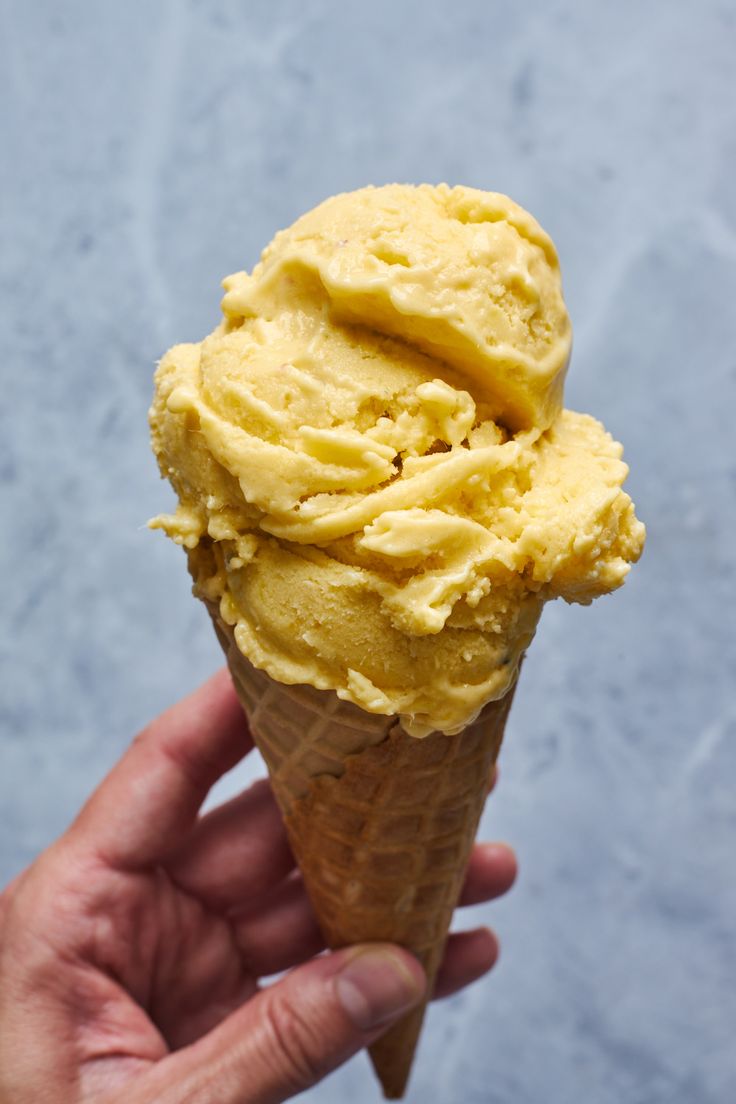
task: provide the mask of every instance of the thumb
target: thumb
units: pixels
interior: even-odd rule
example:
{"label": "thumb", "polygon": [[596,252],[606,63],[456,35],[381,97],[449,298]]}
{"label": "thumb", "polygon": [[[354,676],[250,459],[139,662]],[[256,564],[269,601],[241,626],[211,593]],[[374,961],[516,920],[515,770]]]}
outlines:
{"label": "thumb", "polygon": [[[420,964],[408,952],[389,944],[368,944],[339,951],[311,961],[289,973],[285,978],[261,992],[200,1041],[161,1064],[168,1067],[166,1079],[178,1102],[185,1088],[187,1101],[199,1104],[277,1104],[310,1087],[380,1035],[425,995],[426,980]],[[156,1099],[168,1101],[165,1091]]]}

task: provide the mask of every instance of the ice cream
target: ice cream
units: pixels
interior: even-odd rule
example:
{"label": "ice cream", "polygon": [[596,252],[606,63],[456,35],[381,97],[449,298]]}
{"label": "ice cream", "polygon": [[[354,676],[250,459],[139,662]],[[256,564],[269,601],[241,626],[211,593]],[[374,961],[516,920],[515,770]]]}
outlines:
{"label": "ice cream", "polygon": [[643,548],[644,530],[625,491],[622,449],[594,418],[562,409],[562,389],[572,340],[554,244],[532,217],[505,196],[466,188],[391,185],[333,197],[277,235],[250,276],[242,271],[224,280],[223,322],[202,343],[174,346],[159,363],[151,420],[153,448],[180,501],[175,513],[152,521],[189,550],[199,594],[218,608],[245,658],[278,682],[331,690],[369,713],[398,716],[409,734],[458,733],[511,686],[546,600],[559,597],[583,604],[618,587]]}
{"label": "ice cream", "polygon": [[[643,547],[644,531],[622,486],[627,472],[619,447],[596,420],[561,408],[571,337],[554,244],[532,218],[506,197],[465,188],[390,186],[333,197],[277,235],[252,273],[226,279],[222,322],[204,342],[173,347],[160,362],[151,417],[153,448],[180,501],[175,513],[152,521],[186,548],[195,594],[206,603],[272,784],[318,920],[329,947],[383,939],[407,947],[422,962],[431,992],[510,707],[521,657],[532,639],[544,602],[557,597],[585,603],[618,587]],[[388,1097],[404,1092],[424,1013],[424,1004],[406,1015],[369,1049]]]}

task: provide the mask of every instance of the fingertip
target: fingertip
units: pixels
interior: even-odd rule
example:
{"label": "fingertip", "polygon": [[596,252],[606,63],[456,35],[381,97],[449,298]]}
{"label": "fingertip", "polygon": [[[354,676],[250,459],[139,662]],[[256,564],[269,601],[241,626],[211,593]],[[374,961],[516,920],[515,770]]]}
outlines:
{"label": "fingertip", "polygon": [[419,1003],[426,993],[426,976],[419,962],[409,952],[392,944],[367,944],[352,948],[339,963],[338,971],[335,976],[335,990],[343,1010],[355,1027],[362,1032],[373,1032],[379,1027],[394,1020]]}
{"label": "fingertip", "polygon": [[499,942],[494,932],[485,926],[454,934],[448,940],[444,959],[437,976],[432,999],[442,999],[455,993],[486,975],[497,963],[500,952]]}
{"label": "fingertip", "polygon": [[500,942],[495,932],[487,926],[482,926],[465,934],[471,937],[469,942],[477,959],[478,976],[482,976],[495,966],[500,956]]}
{"label": "fingertip", "polygon": [[477,843],[472,851],[459,904],[463,906],[485,903],[506,893],[515,882],[518,871],[516,856],[512,848],[504,843]]}
{"label": "fingertip", "polygon": [[484,866],[494,874],[494,880],[497,885],[502,885],[507,889],[511,888],[518,875],[518,861],[514,848],[502,841],[495,841],[491,842],[481,842],[478,847]]}

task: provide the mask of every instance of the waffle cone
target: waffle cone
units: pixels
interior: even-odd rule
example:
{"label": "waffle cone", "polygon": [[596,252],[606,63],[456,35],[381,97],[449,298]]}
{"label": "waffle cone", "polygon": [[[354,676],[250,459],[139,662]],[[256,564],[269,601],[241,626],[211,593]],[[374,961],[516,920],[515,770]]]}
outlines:
{"label": "waffle cone", "polygon": [[[369,714],[330,691],[280,684],[252,666],[238,649],[231,627],[223,622],[215,605],[206,602],[255,740],[269,770],[272,787],[283,814],[291,844],[328,947],[335,949],[360,942],[383,941],[396,943],[411,951],[423,965],[432,991],[453,916],[514,692],[486,706],[478,719],[456,737],[434,732],[422,740],[407,736],[394,717]],[[426,1002],[399,1021],[370,1048],[370,1056],[387,1098],[400,1098],[404,1093],[426,1008]]]}

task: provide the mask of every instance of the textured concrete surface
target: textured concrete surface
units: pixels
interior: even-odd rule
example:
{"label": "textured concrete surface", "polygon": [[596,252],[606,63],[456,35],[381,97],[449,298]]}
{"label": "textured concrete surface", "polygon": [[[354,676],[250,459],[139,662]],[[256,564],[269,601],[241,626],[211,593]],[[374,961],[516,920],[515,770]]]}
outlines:
{"label": "textured concrete surface", "polygon": [[[0,875],[10,877],[58,832],[141,723],[220,664],[205,615],[191,600],[182,554],[143,524],[172,501],[148,453],[145,417],[154,361],[173,340],[199,339],[216,321],[220,277],[253,262],[274,231],[327,194],[369,182],[447,180],[507,191],[535,213],[559,244],[576,338],[567,405],[596,412],[627,445],[631,492],[649,529],[648,551],[623,591],[590,609],[548,608],[524,676],[502,763],[503,781],[486,814],[485,830],[517,845],[523,874],[511,897],[461,920],[493,922],[505,945],[495,976],[431,1014],[409,1100],[509,1104],[719,1104],[736,1099],[736,973],[734,611],[734,302],[736,298],[736,98],[733,85],[736,9],[729,1],[588,3],[568,0],[442,4],[426,0],[103,3],[39,0],[0,7],[2,372],[2,745],[0,751]],[[308,1096],[313,1101],[375,1100],[376,1093],[362,1056]],[[235,790],[249,773],[241,769],[219,791]]]}

